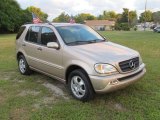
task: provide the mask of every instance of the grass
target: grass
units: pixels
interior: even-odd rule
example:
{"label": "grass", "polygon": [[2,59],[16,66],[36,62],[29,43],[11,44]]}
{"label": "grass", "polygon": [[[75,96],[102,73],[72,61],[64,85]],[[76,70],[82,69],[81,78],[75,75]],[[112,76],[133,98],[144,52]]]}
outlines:
{"label": "grass", "polygon": [[[110,120],[121,119],[119,120],[129,119],[134,120],[136,119],[141,120],[145,119],[152,120],[160,120],[160,74],[159,70],[160,66],[160,35],[152,32],[131,32],[101,32],[105,37],[111,41],[124,45],[139,51],[147,68],[147,72],[144,78],[143,78],[138,82],[122,90],[115,92],[107,94],[101,95],[96,95],[95,99],[87,103],[84,103],[74,100],[68,92],[66,87],[62,84],[57,81],[38,73],[34,73],[33,75],[29,76],[22,76],[18,71],[17,65],[15,57],[15,34],[0,35],[0,99],[0,120],[5,120],[10,119],[17,120],[21,119],[25,120],[29,119],[40,120],[38,119],[47,120],[57,119],[80,120],[85,120],[89,119],[94,120],[102,120],[106,119]],[[49,89],[44,86],[45,83],[55,85],[62,89],[65,95],[69,99],[64,99],[64,97],[58,95]]]}

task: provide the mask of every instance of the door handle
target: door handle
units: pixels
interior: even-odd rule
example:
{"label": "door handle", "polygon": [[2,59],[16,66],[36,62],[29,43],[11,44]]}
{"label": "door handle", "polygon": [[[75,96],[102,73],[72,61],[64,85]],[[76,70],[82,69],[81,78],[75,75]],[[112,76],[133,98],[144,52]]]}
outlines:
{"label": "door handle", "polygon": [[23,42],[22,46],[26,46],[25,42],[24,44]]}
{"label": "door handle", "polygon": [[42,51],[42,49],[43,48],[39,47],[36,49]]}

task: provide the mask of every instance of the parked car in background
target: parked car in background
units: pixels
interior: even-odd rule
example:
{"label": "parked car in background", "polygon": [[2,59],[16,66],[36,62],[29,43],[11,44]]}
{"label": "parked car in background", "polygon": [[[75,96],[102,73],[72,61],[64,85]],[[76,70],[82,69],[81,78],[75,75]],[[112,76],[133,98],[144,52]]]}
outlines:
{"label": "parked car in background", "polygon": [[145,65],[142,61],[140,54],[136,51],[118,44],[111,42],[107,40],[95,31],[89,27],[85,25],[80,24],[60,23],[53,23],[51,24],[43,23],[41,24],[27,24],[22,26],[19,31],[16,38],[16,51],[18,64],[20,73],[24,75],[30,75],[32,70],[40,72],[49,76],[57,79],[68,85],[70,91],[75,98],[82,101],[87,101],[93,98],[95,93],[104,93],[109,92],[123,88],[135,82],[141,78],[146,73]]}
{"label": "parked car in background", "polygon": [[160,25],[159,27],[156,27],[152,30],[155,32],[160,33]]}

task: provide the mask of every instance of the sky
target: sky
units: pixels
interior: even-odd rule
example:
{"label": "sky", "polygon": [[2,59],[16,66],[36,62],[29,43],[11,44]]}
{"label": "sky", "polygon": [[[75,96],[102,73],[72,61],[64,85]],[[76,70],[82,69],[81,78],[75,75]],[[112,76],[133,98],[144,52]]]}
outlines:
{"label": "sky", "polygon": [[[22,9],[25,9],[30,6],[34,6],[40,8],[41,10],[49,15],[48,20],[51,20],[56,17],[63,12],[64,12],[70,15],[75,15],[81,13],[89,13],[94,15],[97,16],[103,12],[104,10],[111,11],[113,10],[114,11],[117,13],[122,13],[123,9],[124,8],[128,8],[131,10],[136,10],[138,14],[138,15],[143,12],[144,12],[145,4],[145,2],[146,0],[17,0],[17,1],[20,5]],[[147,10],[150,10],[154,12],[156,11],[160,11],[160,0],[147,0],[147,5]]]}

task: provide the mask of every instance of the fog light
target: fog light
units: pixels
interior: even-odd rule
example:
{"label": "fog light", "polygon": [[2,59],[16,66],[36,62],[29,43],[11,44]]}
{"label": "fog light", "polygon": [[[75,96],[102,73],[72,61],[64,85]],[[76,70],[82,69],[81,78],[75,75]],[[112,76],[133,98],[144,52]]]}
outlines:
{"label": "fog light", "polygon": [[110,80],[109,85],[113,85],[118,84],[119,81],[117,79],[112,81],[111,82]]}

